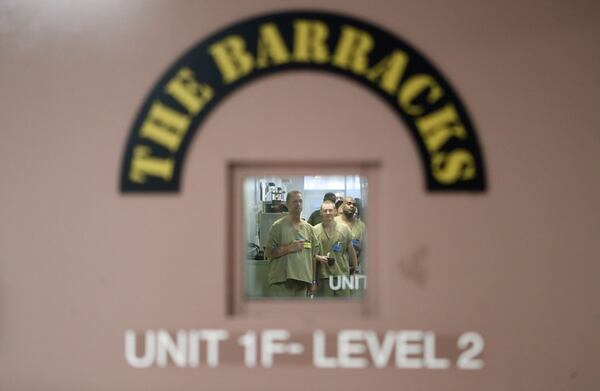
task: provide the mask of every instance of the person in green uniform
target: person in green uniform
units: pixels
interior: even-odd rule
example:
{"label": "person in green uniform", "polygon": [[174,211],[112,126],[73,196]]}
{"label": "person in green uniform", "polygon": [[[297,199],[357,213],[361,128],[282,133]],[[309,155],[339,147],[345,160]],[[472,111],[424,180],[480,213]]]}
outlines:
{"label": "person in green uniform", "polygon": [[305,297],[316,290],[315,269],[319,247],[319,243],[313,231],[313,227],[300,218],[303,205],[302,194],[298,191],[290,191],[286,198],[286,205],[288,209],[288,214],[274,222],[269,230],[265,255],[269,259],[268,278],[270,297]]}
{"label": "person in green uniform", "polygon": [[344,197],[340,208],[342,213],[336,216],[335,220],[347,226],[352,233],[352,244],[359,260],[359,267],[361,263],[365,243],[366,231],[366,226],[364,222],[356,216],[356,203],[354,198],[350,197]]}
{"label": "person in green uniform", "polygon": [[[313,212],[310,216],[308,220],[309,225],[310,223],[313,227],[322,222],[321,212],[321,208]],[[330,200],[333,202],[337,201],[336,200],[336,195],[333,193],[329,192],[324,195],[323,201]]]}
{"label": "person in green uniform", "polygon": [[349,276],[351,266],[357,267],[357,259],[352,242],[352,234],[349,228],[345,225],[335,220],[335,202],[327,200],[322,203],[320,210],[323,222],[314,227],[315,234],[320,244],[320,255],[325,255],[325,259],[318,257],[317,272],[318,283],[317,292],[317,297],[347,297],[351,296],[350,290],[342,283],[342,279]]}

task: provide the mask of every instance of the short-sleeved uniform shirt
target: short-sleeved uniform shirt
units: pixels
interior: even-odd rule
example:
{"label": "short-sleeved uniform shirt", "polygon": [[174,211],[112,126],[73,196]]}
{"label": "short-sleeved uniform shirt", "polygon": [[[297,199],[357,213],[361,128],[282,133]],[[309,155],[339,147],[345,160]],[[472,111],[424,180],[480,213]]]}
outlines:
{"label": "short-sleeved uniform shirt", "polygon": [[348,247],[351,243],[352,239],[352,234],[349,228],[344,224],[339,222],[335,222],[335,228],[331,234],[328,234],[322,223],[314,227],[315,234],[320,243],[320,255],[329,255],[336,259],[333,266],[321,263],[318,266],[318,279],[328,278],[330,276],[336,276],[349,275],[349,265],[350,261],[348,251]]}
{"label": "short-sleeved uniform shirt", "polygon": [[284,216],[273,223],[268,234],[267,247],[274,248],[291,244],[295,240],[305,240],[304,248],[300,251],[287,254],[281,257],[270,260],[268,274],[268,280],[269,284],[279,283],[291,279],[305,282],[309,284],[313,281],[313,275],[312,260],[314,255],[318,254],[319,248],[319,243],[313,231],[313,227],[305,221],[301,221],[297,229],[295,229],[288,216]]}
{"label": "short-sleeved uniform shirt", "polygon": [[366,225],[362,220],[358,219],[356,221],[352,227],[350,227],[343,222],[342,216],[339,215],[335,217],[335,221],[340,224],[344,225],[350,229],[352,233],[352,239],[360,241],[362,246],[364,247],[364,244],[366,232]]}
{"label": "short-sleeved uniform shirt", "polygon": [[362,220],[358,219],[355,222],[352,227],[349,226],[344,223],[341,214],[335,217],[336,222],[346,226],[351,230],[352,234],[352,239],[360,242],[361,251],[357,256],[360,265],[360,268],[364,268],[365,262],[365,253],[366,229],[366,225]]}

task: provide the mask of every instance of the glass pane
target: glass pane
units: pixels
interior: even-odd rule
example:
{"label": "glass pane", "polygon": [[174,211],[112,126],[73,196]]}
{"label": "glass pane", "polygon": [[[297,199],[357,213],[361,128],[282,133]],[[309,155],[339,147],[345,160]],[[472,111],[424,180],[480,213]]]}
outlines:
{"label": "glass pane", "polygon": [[250,176],[244,178],[243,189],[245,233],[247,254],[244,263],[244,292],[247,299],[284,299],[349,300],[362,298],[366,288],[366,229],[367,177],[352,175],[275,176]]}

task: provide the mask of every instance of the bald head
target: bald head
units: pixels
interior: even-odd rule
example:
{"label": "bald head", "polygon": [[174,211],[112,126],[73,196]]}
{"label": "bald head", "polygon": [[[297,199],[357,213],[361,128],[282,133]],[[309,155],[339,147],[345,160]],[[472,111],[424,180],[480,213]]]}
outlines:
{"label": "bald head", "polygon": [[354,215],[356,211],[356,203],[354,198],[348,196],[343,198],[342,209],[342,213],[348,218],[352,218]]}

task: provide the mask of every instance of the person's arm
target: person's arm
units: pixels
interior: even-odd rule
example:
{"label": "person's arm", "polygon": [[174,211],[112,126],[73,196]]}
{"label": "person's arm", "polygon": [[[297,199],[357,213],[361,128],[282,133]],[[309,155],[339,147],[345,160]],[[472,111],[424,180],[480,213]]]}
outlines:
{"label": "person's arm", "polygon": [[362,235],[356,240],[352,240],[351,245],[352,243],[353,249],[354,249],[356,254],[359,254],[362,250],[362,243],[363,243],[362,239]]}
{"label": "person's arm", "polygon": [[272,248],[268,247],[265,248],[265,256],[271,260],[279,258],[288,254],[300,251],[304,248],[304,240],[294,240],[293,242],[287,245],[284,245],[277,247]]}
{"label": "person's arm", "polygon": [[349,241],[347,246],[347,250],[349,255],[350,265],[350,269],[355,271],[358,270],[358,258],[353,246],[352,241]]}
{"label": "person's arm", "polygon": [[[317,239],[317,243],[318,251],[314,252],[313,259],[313,264],[315,265],[313,268],[316,277],[316,266],[319,262],[322,263],[327,263],[327,256],[321,254],[323,253],[321,244],[320,244]],[[314,281],[317,278],[313,278]]]}
{"label": "person's arm", "polygon": [[362,227],[361,232],[357,240],[353,240],[353,245],[357,256],[363,251],[365,242],[366,230],[365,224],[361,222]]}
{"label": "person's arm", "polygon": [[311,232],[312,252],[313,256],[311,261],[312,269],[312,281],[308,289],[309,295],[314,295],[317,287],[317,268],[318,262],[323,257],[320,255],[322,251],[321,243],[320,243],[315,234],[314,229],[311,228]]}
{"label": "person's arm", "polygon": [[312,259],[312,281],[308,288],[308,291],[309,295],[314,295],[317,286],[316,285],[316,279],[317,259],[318,255],[314,255]]}

